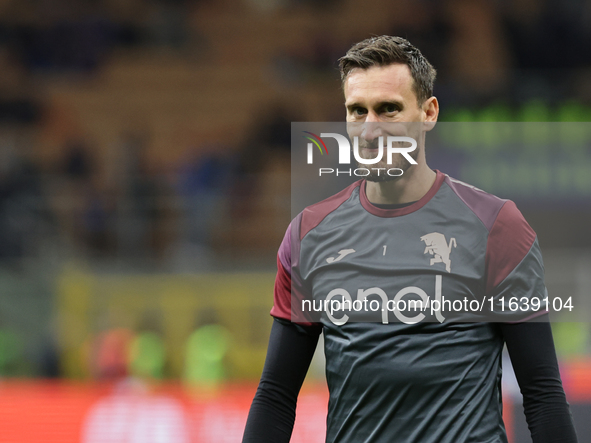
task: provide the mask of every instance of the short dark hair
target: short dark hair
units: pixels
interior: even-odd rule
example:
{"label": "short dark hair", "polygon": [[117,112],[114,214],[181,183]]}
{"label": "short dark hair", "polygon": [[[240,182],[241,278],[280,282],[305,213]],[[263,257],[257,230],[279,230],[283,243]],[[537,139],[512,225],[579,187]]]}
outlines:
{"label": "short dark hair", "polygon": [[364,40],[352,46],[346,54],[338,60],[343,85],[350,72],[356,68],[367,69],[373,66],[385,66],[398,63],[408,65],[413,81],[413,90],[416,94],[419,105],[433,95],[433,86],[436,76],[436,71],[419,50],[404,38],[393,36],[382,35]]}

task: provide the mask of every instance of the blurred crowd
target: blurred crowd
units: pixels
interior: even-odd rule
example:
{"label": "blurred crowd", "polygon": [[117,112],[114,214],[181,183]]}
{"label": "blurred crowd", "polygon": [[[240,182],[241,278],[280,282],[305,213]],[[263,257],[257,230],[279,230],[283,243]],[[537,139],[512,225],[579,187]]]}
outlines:
{"label": "blurred crowd", "polygon": [[[171,367],[171,348],[157,322],[150,321],[139,325],[136,330],[123,327],[115,327],[105,328],[89,335],[76,350],[77,376],[100,382],[121,382],[131,378],[147,383],[156,383],[166,378],[174,377],[180,379],[189,387],[215,388],[233,371],[227,357],[230,347],[234,346],[231,333],[223,326],[214,322],[198,322],[184,340],[182,348],[182,366],[179,372]],[[19,376],[34,376],[44,378],[55,378],[63,376],[58,347],[56,341],[46,340],[44,351],[33,357],[19,333],[7,327],[0,327],[0,378]]]}
{"label": "blurred crowd", "polygon": [[[244,255],[242,264],[262,263],[270,269],[274,263],[276,248],[290,219],[289,190],[290,137],[291,121],[339,121],[343,118],[337,60],[352,44],[372,34],[402,35],[418,47],[439,71],[435,91],[442,104],[442,121],[589,121],[591,119],[591,88],[587,78],[591,72],[591,1],[550,2],[549,0],[492,1],[492,0],[379,1],[354,14],[355,2],[338,0],[315,2],[305,0],[0,0],[0,272],[25,269],[28,262],[59,267],[66,260],[101,266],[110,270],[201,271],[223,266]],[[247,23],[242,26],[254,42],[264,41],[273,48],[264,53],[263,82],[272,91],[247,108],[231,102],[232,94],[220,89],[195,93],[196,102],[208,92],[227,101],[228,120],[244,121],[247,128],[237,140],[209,135],[227,132],[227,125],[217,130],[213,121],[207,138],[197,130],[177,146],[167,162],[166,153],[153,154],[154,129],[122,123],[122,129],[108,145],[85,128],[84,121],[69,129],[67,120],[59,137],[52,132],[58,110],[48,93],[51,84],[101,85],[101,75],[114,53],[133,60],[138,54],[174,54],[174,58],[187,61],[189,69],[219,64],[219,78],[227,74],[227,69],[246,69],[251,61],[242,59],[259,51],[233,37],[233,20],[241,16],[257,18],[259,25],[271,21],[276,28],[298,14],[305,30],[289,42],[275,45],[272,38],[253,39],[261,32]],[[145,371],[154,374],[163,374],[162,342],[155,333],[117,330],[98,336],[87,346],[94,366],[88,373],[100,378],[109,372]],[[0,375],[42,373],[46,375],[60,374],[57,352],[48,344],[42,370],[27,369],[17,332],[7,327],[0,331]],[[187,345],[187,361],[203,361],[199,344],[207,335],[191,337]],[[227,59],[221,45],[235,44]],[[143,358],[131,359],[127,353],[130,348]],[[205,26],[218,21],[222,29]],[[210,105],[203,104],[204,121]],[[111,360],[116,369],[104,365]]]}
{"label": "blurred crowd", "polygon": [[[344,37],[332,23],[315,26],[300,44],[276,49],[267,62],[280,87],[275,103],[259,102],[261,112],[251,120],[245,137],[233,146],[217,143],[192,141],[176,164],[156,165],[149,160],[150,131],[129,130],[110,146],[96,145],[92,137],[84,132],[62,139],[58,158],[49,164],[36,155],[42,142],[36,135],[24,137],[19,134],[41,132],[54,111],[44,99],[43,79],[76,75],[97,75],[113,51],[124,49],[131,54],[149,49],[186,50],[188,59],[204,53],[213,44],[196,24],[195,17],[227,15],[226,8],[253,8],[277,21],[295,8],[328,17],[347,7],[345,0],[326,2],[320,7],[309,2],[226,1],[216,10],[212,2],[180,0],[75,1],[69,0],[0,1],[0,125],[8,135],[0,139],[0,228],[0,258],[35,256],[50,240],[88,256],[160,260],[164,257],[207,255],[215,239],[214,230],[225,220],[247,216],[249,206],[257,195],[257,181],[270,152],[286,159],[290,142],[290,122],[308,118],[298,103],[280,98],[282,90],[298,85],[305,87],[337,79],[336,61],[356,39],[363,38],[348,24]],[[482,0],[452,0],[444,2],[426,0],[420,2],[396,1],[383,13],[389,20],[380,25],[380,32],[405,36],[418,46],[439,70],[436,92],[443,105],[442,120],[531,119],[545,120],[557,117],[550,111],[573,103],[584,110],[573,117],[587,120],[591,91],[586,80],[591,64],[591,4],[582,0],[559,4],[543,0],[497,2]],[[327,107],[320,121],[342,119],[339,102]],[[533,108],[549,111],[527,116],[519,110]],[[117,152],[105,161],[104,151]],[[216,59],[204,56],[205,63],[216,63]]]}

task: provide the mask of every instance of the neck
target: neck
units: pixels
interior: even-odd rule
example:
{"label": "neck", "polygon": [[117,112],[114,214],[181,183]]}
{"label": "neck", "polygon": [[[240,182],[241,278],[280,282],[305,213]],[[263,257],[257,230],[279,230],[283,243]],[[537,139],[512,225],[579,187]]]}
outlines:
{"label": "neck", "polygon": [[366,194],[369,201],[376,204],[402,204],[420,200],[429,190],[435,181],[436,177],[436,173],[432,170],[423,161],[417,165],[408,169],[403,175],[395,180],[383,182],[366,182]]}

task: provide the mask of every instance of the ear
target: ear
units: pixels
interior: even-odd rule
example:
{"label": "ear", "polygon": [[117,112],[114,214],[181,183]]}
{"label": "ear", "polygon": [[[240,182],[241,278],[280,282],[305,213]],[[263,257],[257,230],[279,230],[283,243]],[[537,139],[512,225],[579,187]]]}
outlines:
{"label": "ear", "polygon": [[428,99],[422,104],[422,110],[425,116],[424,125],[426,131],[430,131],[436,124],[439,112],[439,106],[437,98],[433,96]]}

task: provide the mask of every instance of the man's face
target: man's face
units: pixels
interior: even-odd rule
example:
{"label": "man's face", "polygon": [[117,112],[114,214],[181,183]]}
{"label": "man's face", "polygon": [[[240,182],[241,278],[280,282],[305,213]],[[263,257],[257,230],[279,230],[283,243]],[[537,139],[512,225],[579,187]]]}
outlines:
{"label": "man's face", "polygon": [[[358,68],[351,71],[344,82],[344,91],[349,137],[359,136],[359,153],[362,158],[372,159],[376,157],[378,152],[378,137],[384,136],[384,144],[388,135],[407,136],[414,138],[419,145],[410,155],[416,160],[422,147],[420,139],[423,129],[421,123],[431,119],[428,108],[431,99],[427,100],[423,106],[419,106],[416,96],[412,88],[413,80],[408,66],[403,64],[393,64],[386,66],[376,66],[365,69]],[[392,164],[387,164],[386,149],[380,162],[370,167],[375,168],[399,168],[405,171],[412,165],[400,154],[393,154]],[[373,169],[372,174],[365,178],[372,181],[381,181],[392,180],[398,178],[385,174],[383,170],[379,175]],[[408,143],[400,146],[409,147]],[[418,122],[411,125],[407,122]]]}

